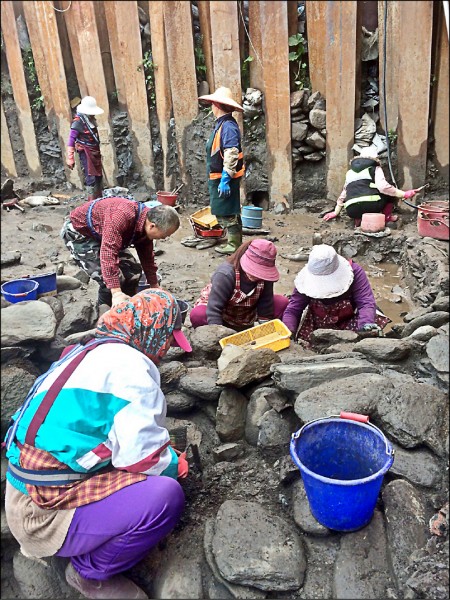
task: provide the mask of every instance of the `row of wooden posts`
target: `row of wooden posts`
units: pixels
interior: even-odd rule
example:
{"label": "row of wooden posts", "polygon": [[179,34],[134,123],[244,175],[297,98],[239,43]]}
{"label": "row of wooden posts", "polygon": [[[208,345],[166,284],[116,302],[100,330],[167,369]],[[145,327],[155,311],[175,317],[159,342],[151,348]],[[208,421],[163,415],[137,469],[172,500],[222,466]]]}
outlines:
{"label": "row of wooden posts", "polygon": [[[116,91],[119,103],[128,113],[134,164],[148,188],[155,188],[154,165],[139,20],[138,6],[146,5],[149,15],[156,104],[164,161],[168,155],[167,136],[170,118],[174,117],[179,165],[183,182],[189,183],[185,168],[184,132],[199,113],[191,4],[187,1],[100,1],[82,0],[51,2],[1,0],[1,28],[26,161],[31,176],[39,178],[42,172],[16,24],[17,12],[24,13],[48,122],[56,124],[63,157],[72,118],[67,82],[70,69],[74,70],[81,95],[93,95],[106,113],[98,118],[105,172],[109,182],[116,181],[117,165],[109,108],[111,91]],[[219,86],[230,87],[236,99],[241,100],[242,35],[248,35],[251,41],[250,86],[263,90],[265,111],[270,193],[272,201],[292,200],[290,93],[288,37],[297,31],[297,1],[249,1],[249,27],[244,27],[241,4],[236,1],[197,1],[198,6],[208,84],[212,90]],[[403,2],[392,0],[388,2],[386,40],[386,84],[388,127],[398,133],[399,185],[409,188],[422,184],[426,176],[427,147],[429,118],[434,124],[435,147],[439,165],[448,176],[448,35],[443,18],[435,18],[432,0]],[[322,92],[327,102],[327,188],[330,199],[339,193],[351,153],[359,102],[360,2],[306,0],[310,76],[313,90]],[[14,177],[16,169],[2,102],[1,161],[5,170]],[[379,21],[380,75],[384,57],[383,28],[384,2],[378,2]],[[78,187],[82,186],[80,172],[66,170],[66,179]],[[429,92],[432,64],[435,70],[436,85],[431,96]],[[173,182],[164,168],[164,184],[168,190]],[[381,77],[380,99],[384,95]]]}

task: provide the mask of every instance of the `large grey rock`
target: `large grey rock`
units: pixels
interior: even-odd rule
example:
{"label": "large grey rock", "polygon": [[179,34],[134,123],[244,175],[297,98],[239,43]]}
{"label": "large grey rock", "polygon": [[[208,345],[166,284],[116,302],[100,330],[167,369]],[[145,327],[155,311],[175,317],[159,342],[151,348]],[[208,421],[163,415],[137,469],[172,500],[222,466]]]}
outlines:
{"label": "large grey rock", "polygon": [[359,352],[365,355],[380,361],[391,362],[395,362],[403,360],[408,357],[411,352],[411,346],[407,340],[399,340],[387,338],[376,338],[372,339],[366,338],[356,343],[353,350],[355,352]]}
{"label": "large grey rock", "polygon": [[273,379],[277,387],[287,392],[288,395],[295,396],[308,389],[328,381],[332,381],[343,377],[347,377],[361,373],[377,373],[380,369],[365,359],[362,354],[356,353],[338,353],[318,356],[309,356],[299,359],[294,363],[285,363],[273,366],[271,370]]}
{"label": "large grey rock", "polygon": [[[241,600],[261,600],[267,597],[266,592],[252,587],[238,585],[229,581],[223,576],[216,563],[213,551],[213,542],[215,534],[215,519],[211,518],[206,521],[204,535],[204,550],[206,561],[214,576],[217,582],[225,587],[232,597]],[[217,600],[223,600],[222,596]]]}
{"label": "large grey rock", "polygon": [[55,337],[57,322],[53,311],[47,304],[37,301],[30,301],[21,303],[13,304],[2,311],[1,326],[1,347],[13,345],[39,341],[50,341]]}
{"label": "large grey rock", "polygon": [[161,387],[162,391],[166,394],[170,391],[175,390],[178,386],[179,379],[183,376],[187,374],[187,369],[184,364],[178,361],[171,361],[167,362],[163,362],[159,365],[158,369],[160,374],[161,380]]}
{"label": "large grey rock", "polygon": [[165,394],[165,397],[167,405],[167,410],[168,414],[173,415],[171,414],[185,413],[191,411],[196,405],[196,398],[190,395],[178,390],[173,391]]}
{"label": "large grey rock", "polygon": [[336,536],[328,537],[304,536],[304,540],[307,550],[308,561],[307,574],[299,596],[305,599],[334,598],[333,579],[334,564],[340,544],[340,537]]}
{"label": "large grey rock", "polygon": [[438,485],[443,478],[444,468],[439,462],[435,455],[426,449],[406,450],[394,443],[393,445],[395,452],[395,459],[389,473],[405,478],[412,484],[432,488]]}
{"label": "large grey rock", "polygon": [[215,532],[212,545],[215,561],[224,578],[231,582],[273,592],[293,591],[299,589],[303,581],[306,568],[306,560],[301,540],[293,530],[291,525],[272,513],[265,510],[259,503],[227,500],[221,506],[216,517]]}
{"label": "large grey rock", "polygon": [[319,130],[326,128],[326,111],[318,108],[315,108],[310,111],[309,115],[309,119],[312,126]]}
{"label": "large grey rock", "polygon": [[339,414],[342,410],[352,412],[369,415],[373,414],[378,403],[385,395],[389,395],[393,390],[393,384],[387,378],[377,374],[369,373],[361,373],[361,374],[343,378],[325,383],[304,391],[297,397],[294,407],[296,414],[302,422],[308,422],[318,418]]}
{"label": "large grey rock", "polygon": [[391,393],[383,395],[377,403],[377,410],[383,431],[395,441],[405,448],[413,448],[423,444],[440,456],[445,455],[445,441],[448,436],[449,429],[448,420],[449,406],[446,394],[435,387],[427,384],[414,383],[395,388]]}
{"label": "large grey rock", "polygon": [[449,321],[449,313],[445,311],[435,311],[423,315],[414,319],[405,325],[405,327],[403,328],[401,336],[402,338],[410,336],[417,328],[426,325],[430,325],[437,328],[443,325]]}
{"label": "large grey rock", "polygon": [[247,407],[247,410],[245,428],[245,438],[248,443],[256,447],[259,433],[259,426],[260,420],[264,413],[265,413],[271,409],[271,407],[267,401],[265,394],[266,388],[260,388],[251,394]]}
{"label": "large grey rock", "polygon": [[240,457],[244,454],[244,448],[242,444],[232,443],[226,443],[214,448],[213,452],[213,456],[216,462],[227,461],[231,461],[235,460]]}
{"label": "large grey rock", "polygon": [[426,352],[433,366],[438,372],[449,373],[449,337],[445,335],[437,335],[429,340],[426,347]]}
{"label": "large grey rock", "polygon": [[10,251],[6,252],[3,254],[1,254],[0,261],[0,266],[3,267],[11,266],[16,264],[20,264],[22,254],[17,250],[14,251]]}
{"label": "large grey rock", "polygon": [[312,514],[311,512],[304,485],[303,480],[301,478],[292,485],[292,495],[293,517],[295,522],[301,530],[308,534],[319,536],[328,536],[331,532],[328,528],[319,523]]}
{"label": "large grey rock", "polygon": [[40,373],[30,360],[23,359],[18,359],[1,366],[1,432],[2,440],[5,434],[11,417],[21,405],[25,399],[34,382]]}
{"label": "large grey rock", "polygon": [[247,409],[247,399],[242,393],[235,389],[231,388],[227,388],[221,392],[218,405],[216,417],[216,430],[222,442],[230,442],[242,439],[244,437],[245,425],[245,421]]}
{"label": "large grey rock", "polygon": [[45,296],[39,299],[40,302],[44,302],[49,305],[52,309],[55,315],[58,325],[64,317],[64,310],[63,305],[61,299],[56,296]]}
{"label": "large grey rock", "polygon": [[434,537],[429,539],[425,547],[415,551],[411,556],[409,563],[404,571],[401,575],[402,581],[406,580],[402,592],[404,598],[429,598],[435,600],[447,600],[449,591],[449,546],[448,539]]}
{"label": "large grey rock", "polygon": [[414,551],[424,547],[427,540],[427,527],[425,506],[423,498],[419,493],[409,482],[400,479],[390,482],[382,491],[382,497],[385,508],[386,527],[390,559],[398,586],[401,590],[402,584],[402,572],[410,560],[411,555]]}
{"label": "large grey rock", "polygon": [[316,149],[321,150],[325,149],[326,145],[326,139],[317,131],[310,131],[307,135],[305,139],[306,143],[310,146]]}
{"label": "large grey rock", "polygon": [[270,407],[279,412],[280,412],[293,405],[286,398],[279,390],[274,387],[267,387],[263,386],[258,389],[255,393],[259,395],[264,397]]}
{"label": "large grey rock", "polygon": [[64,311],[64,316],[58,327],[58,333],[63,337],[67,337],[68,335],[92,329],[96,322],[98,313],[91,299],[84,296],[75,296],[70,292],[64,292],[58,295],[62,300]]}
{"label": "large grey rock", "polygon": [[56,571],[53,569],[49,559],[33,559],[25,557],[20,551],[16,551],[13,561],[14,576],[18,584],[22,594],[22,598],[44,599],[69,597],[67,594],[68,585],[62,585]]}
{"label": "large grey rock", "polygon": [[385,526],[382,514],[376,509],[370,523],[361,530],[347,534],[342,537],[340,548],[335,562],[334,581],[335,598],[344,600],[359,599],[388,598],[387,591],[394,586],[390,569]]}
{"label": "large grey rock", "polygon": [[426,342],[436,335],[438,335],[438,330],[434,327],[430,325],[425,325],[418,328],[409,335],[407,339],[412,339]]}
{"label": "large grey rock", "polygon": [[217,400],[219,397],[221,392],[221,388],[216,386],[218,374],[218,370],[213,368],[203,367],[199,367],[195,368],[187,369],[187,374],[181,377],[179,381],[179,389],[195,397],[210,401]]}
{"label": "large grey rock", "polygon": [[447,294],[446,296],[442,296],[438,298],[432,303],[432,307],[434,311],[449,311],[449,302],[450,298]]}
{"label": "large grey rock", "polygon": [[240,388],[252,383],[264,380],[270,375],[272,365],[281,361],[280,357],[272,350],[268,348],[260,348],[262,349],[249,350],[230,362],[225,369],[221,372],[217,381],[217,385],[232,385],[235,387]]}
{"label": "large grey rock", "polygon": [[416,319],[432,312],[434,310],[430,307],[422,307],[409,311],[403,318],[404,323],[408,323]]}
{"label": "large grey rock", "polygon": [[78,289],[82,284],[80,280],[74,277],[69,276],[65,275],[57,276],[57,289],[58,293],[65,291]]}
{"label": "large grey rock", "polygon": [[311,346],[321,346],[335,344],[356,342],[359,338],[358,334],[356,332],[348,330],[319,329],[312,332],[311,339]]}
{"label": "large grey rock", "polygon": [[259,432],[257,445],[259,448],[268,449],[285,448],[289,446],[291,433],[299,428],[299,423],[295,416],[294,410],[287,410],[280,413],[273,409],[264,413],[259,422]]}
{"label": "large grey rock", "polygon": [[219,325],[204,325],[193,330],[190,334],[190,342],[195,356],[205,357],[210,360],[217,360],[219,357],[222,351],[219,341],[223,338],[232,335],[237,332],[229,328]]}
{"label": "large grey rock", "polygon": [[305,139],[308,131],[308,126],[306,123],[298,122],[292,122],[291,125],[291,135],[292,139],[296,142],[300,142]]}

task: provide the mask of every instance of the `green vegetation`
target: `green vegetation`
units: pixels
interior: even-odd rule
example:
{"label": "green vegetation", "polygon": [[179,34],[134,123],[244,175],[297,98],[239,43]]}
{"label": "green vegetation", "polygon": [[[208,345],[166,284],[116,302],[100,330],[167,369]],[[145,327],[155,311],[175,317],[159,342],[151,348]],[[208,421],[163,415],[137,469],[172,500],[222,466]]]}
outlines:
{"label": "green vegetation", "polygon": [[388,138],[390,146],[395,146],[396,143],[398,138],[398,135],[396,131],[397,130],[391,129],[388,132]]}
{"label": "green vegetation", "polygon": [[44,100],[38,80],[34,59],[31,48],[28,48],[22,52],[25,75],[27,80],[30,96],[32,109],[39,110],[44,107]]}
{"label": "green vegetation", "polygon": [[145,82],[146,83],[147,95],[149,102],[150,107],[156,107],[156,98],[154,78],[154,71],[157,66],[155,63],[153,63],[151,51],[149,50],[144,53],[144,56],[142,62],[137,68],[138,71],[141,71],[142,67],[144,68]]}
{"label": "green vegetation", "polygon": [[289,47],[292,48],[288,57],[290,62],[297,64],[297,71],[294,77],[295,84],[298,89],[310,87],[310,83],[308,75],[308,67],[306,62],[304,62],[304,56],[307,52],[307,43],[302,34],[298,33],[289,37],[288,40]]}
{"label": "green vegetation", "polygon": [[199,80],[204,80],[206,73],[207,69],[202,45],[203,37],[202,35],[194,47],[195,62],[196,74]]}

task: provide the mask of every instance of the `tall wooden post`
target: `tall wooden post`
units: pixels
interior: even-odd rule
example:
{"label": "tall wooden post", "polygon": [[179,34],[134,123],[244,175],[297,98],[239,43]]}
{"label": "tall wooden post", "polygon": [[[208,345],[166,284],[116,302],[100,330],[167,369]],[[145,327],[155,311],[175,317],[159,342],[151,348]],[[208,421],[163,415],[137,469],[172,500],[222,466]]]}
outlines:
{"label": "tall wooden post", "polygon": [[108,0],[109,1],[104,2],[104,9],[108,32],[111,56],[113,66],[116,89],[118,103],[121,110],[125,111],[127,110],[126,101],[126,95],[125,91],[126,85],[124,77],[124,69],[121,63],[122,59],[118,38],[115,8],[114,3]]}
{"label": "tall wooden post", "polygon": [[213,65],[212,42],[210,15],[210,4],[209,0],[198,0],[199,19],[203,42],[202,46],[205,59],[206,71],[206,78],[211,93],[215,90],[214,69]]}
{"label": "tall wooden post", "polygon": [[38,148],[29,99],[27,89],[17,31],[13,6],[11,0],[5,0],[1,2],[1,27],[3,35],[8,66],[13,92],[14,99],[16,104],[19,127],[23,139],[24,147],[24,152],[28,167],[31,176],[38,178],[42,175],[42,170],[40,162]]}
{"label": "tall wooden post", "polygon": [[155,188],[152,144],[143,60],[137,5],[136,1],[115,1],[114,2],[117,27],[117,32],[120,52],[122,57],[120,64],[123,70],[122,75],[122,80],[125,84],[125,89],[130,132],[133,143],[133,158],[145,184],[151,188]]}
{"label": "tall wooden post", "polygon": [[[398,58],[402,51],[399,45],[399,38],[400,24],[399,22],[400,14],[399,10],[401,2],[397,0],[380,0],[378,3],[378,24],[379,38],[378,42],[379,52],[379,80],[380,102],[380,122],[387,136],[385,117],[386,111],[388,130],[397,131],[398,123],[398,97],[399,91],[398,84],[398,80],[400,65]],[[386,28],[386,57],[384,48],[385,42],[385,35],[384,10],[387,3]],[[386,84],[386,107],[384,104],[384,86]],[[384,80],[384,67],[386,67],[386,82]]]}
{"label": "tall wooden post", "polygon": [[164,174],[164,189],[167,190],[173,189],[173,175],[169,175],[168,170],[168,157],[169,147],[168,140],[169,126],[172,110],[172,101],[170,85],[169,69],[165,37],[164,18],[164,2],[161,0],[150,0],[148,4],[149,8],[151,39],[153,61],[155,65],[154,70],[156,105],[163,156]]}
{"label": "tall wooden post", "polygon": [[192,29],[191,3],[180,0],[176,0],[169,3],[164,2],[164,15],[167,50],[175,125],[175,130],[181,175],[183,183],[189,187],[189,178],[185,166],[186,149],[184,143],[184,138],[186,129],[198,115],[198,101]]}
{"label": "tall wooden post", "polygon": [[71,8],[65,15],[71,13],[72,25],[77,36],[81,62],[87,88],[87,94],[94,97],[98,105],[104,110],[103,114],[97,117],[98,129],[100,137],[104,168],[108,185],[115,185],[116,180],[117,166],[114,143],[110,118],[108,97],[104,73],[94,8],[92,0],[77,0],[72,3]]}
{"label": "tall wooden post", "polygon": [[305,4],[308,34],[308,48],[309,70],[312,92],[319,91],[322,95],[326,97],[326,58],[327,30],[326,26],[327,2],[320,0],[309,0]]}
{"label": "tall wooden post", "polygon": [[[402,50],[399,54],[400,66],[398,77],[399,92],[399,122],[397,148],[399,180],[398,185],[405,189],[418,187],[425,182],[426,172],[429,108],[429,90],[431,70],[433,1],[430,0],[414,1],[400,4],[400,23],[399,46]],[[420,23],[420,27],[415,28],[413,37],[411,33],[411,23]],[[418,95],[417,90],[423,92]]]}
{"label": "tall wooden post", "polygon": [[433,125],[434,138],[435,162],[441,176],[445,179],[448,185],[449,179],[449,42],[448,33],[442,9],[441,10],[437,35],[437,48],[436,81],[434,93],[435,97]]}
{"label": "tall wooden post", "polygon": [[[42,51],[45,45],[45,64],[41,64],[40,60],[35,64],[41,86],[40,72],[47,85],[51,79],[51,85],[47,90],[49,104],[48,111],[49,121],[54,122],[58,132],[59,142],[62,154],[62,159],[65,169],[66,179],[76,186],[82,187],[79,169],[70,170],[66,166],[65,160],[66,154],[66,147],[69,135],[72,117],[62,54],[60,44],[55,12],[50,4],[44,1],[24,2],[24,9],[33,50],[38,47]],[[46,42],[52,40],[51,44]]]}
{"label": "tall wooden post", "polygon": [[12,148],[6,119],[2,101],[1,104],[1,163],[7,174],[12,177],[17,177],[17,172],[14,159],[14,154]]}
{"label": "tall wooden post", "polygon": [[264,56],[264,64],[271,67],[263,69],[263,77],[265,96],[266,122],[266,135],[268,155],[270,195],[271,202],[274,206],[280,202],[292,207],[292,176],[290,102],[288,46],[288,23],[286,3],[272,0],[259,2],[261,32],[264,32],[261,40],[262,52]]}
{"label": "tall wooden post", "polygon": [[341,192],[351,153],[354,141],[355,87],[357,2],[338,1],[326,1],[326,58],[327,76],[326,83],[327,105],[326,123],[327,135],[327,188],[328,198],[335,200]]}
{"label": "tall wooden post", "polygon": [[263,59],[261,39],[262,35],[260,24],[260,2],[249,2],[249,54],[253,59],[250,63],[250,86],[263,92],[264,92],[263,67]]}

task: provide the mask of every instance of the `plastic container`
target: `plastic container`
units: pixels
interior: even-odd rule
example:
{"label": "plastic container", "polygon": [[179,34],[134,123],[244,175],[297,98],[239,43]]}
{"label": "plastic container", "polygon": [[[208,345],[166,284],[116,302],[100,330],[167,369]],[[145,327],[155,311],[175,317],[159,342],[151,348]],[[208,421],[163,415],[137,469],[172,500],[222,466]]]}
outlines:
{"label": "plastic container", "polygon": [[362,231],[370,233],[374,233],[384,231],[385,227],[385,215],[382,213],[363,213],[360,226]]}
{"label": "plastic container", "polygon": [[252,349],[269,348],[276,352],[289,347],[291,332],[278,318],[265,323],[221,339],[219,342],[223,349],[228,344],[232,344],[236,346],[252,348]]}
{"label": "plastic container", "polygon": [[48,296],[57,296],[57,276],[56,272],[39,275],[35,275],[29,276],[29,279],[38,282],[37,298]]}
{"label": "plastic container", "polygon": [[35,281],[30,279],[15,279],[17,280],[12,280],[1,285],[1,291],[6,301],[13,303],[17,303],[32,300],[37,300],[39,284]]}
{"label": "plastic container", "polygon": [[441,201],[430,201],[418,206],[418,219],[417,223],[419,236],[430,237],[441,240],[449,240],[449,202]]}
{"label": "plastic container", "polygon": [[216,217],[212,214],[209,206],[196,212],[190,216],[192,221],[196,224],[209,229],[218,226],[218,221]]}
{"label": "plastic container", "polygon": [[358,530],[368,524],[372,517],[384,476],[393,464],[394,456],[393,448],[384,435],[377,427],[368,423],[368,417],[350,413],[351,417],[344,418],[345,413],[341,413],[341,417],[335,416],[316,420],[306,424],[297,432],[292,435],[290,446],[291,457],[300,470],[311,512],[318,522],[329,529],[345,532]]}
{"label": "plastic container", "polygon": [[218,225],[210,229],[204,227],[197,224],[190,218],[190,223],[194,233],[195,237],[200,238],[215,238],[220,239],[225,236],[225,230]]}
{"label": "plastic container", "polygon": [[174,207],[176,205],[177,197],[178,199],[178,194],[172,194],[171,192],[163,191],[159,191],[156,193],[157,197],[157,201],[158,201],[162,204],[163,204]]}
{"label": "plastic container", "polygon": [[243,206],[241,211],[242,225],[247,228],[251,228],[260,229],[262,226],[262,215],[263,209],[259,207],[251,206]]}

